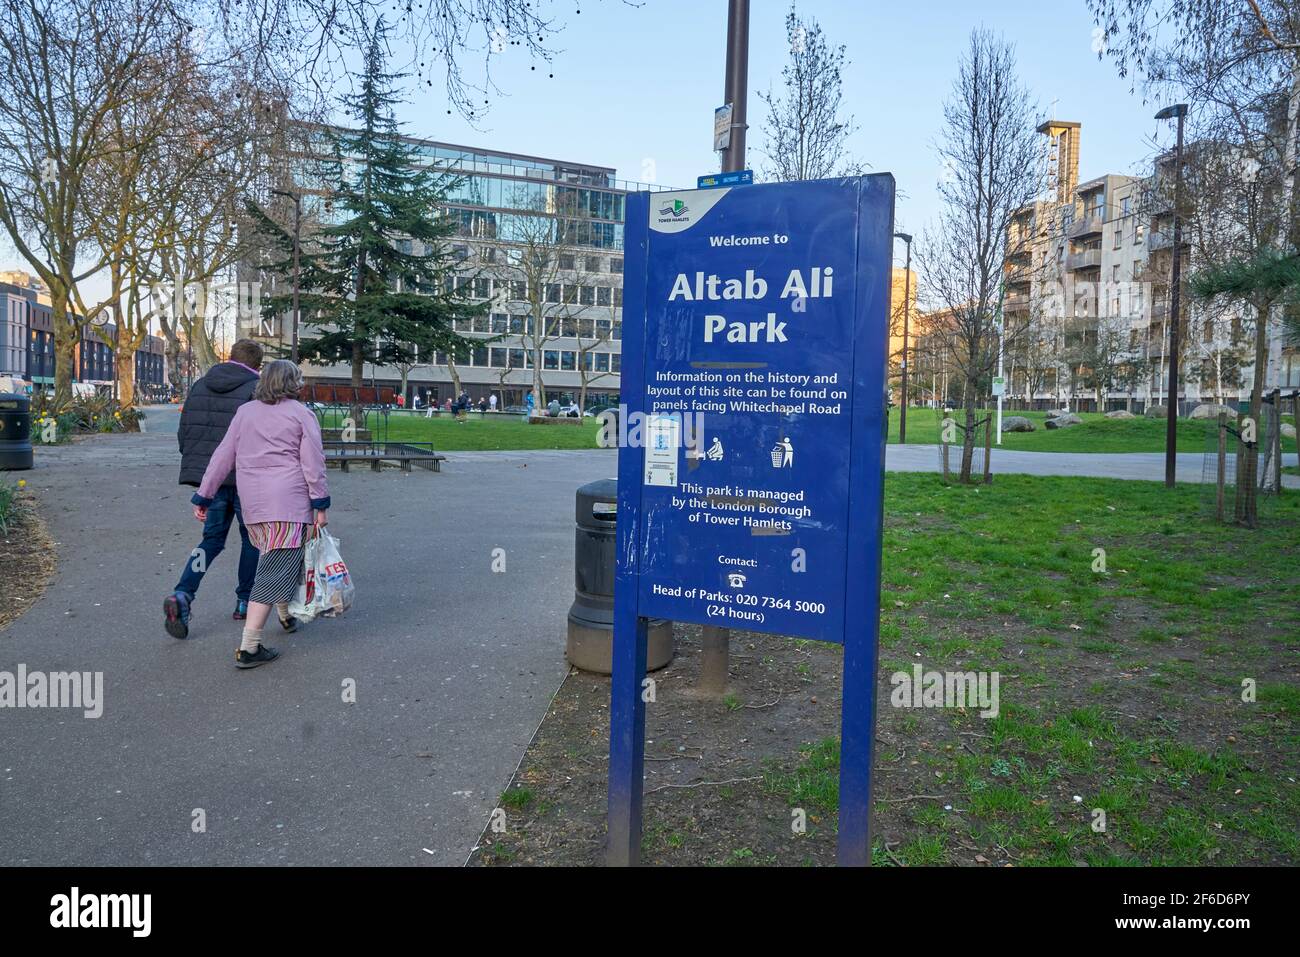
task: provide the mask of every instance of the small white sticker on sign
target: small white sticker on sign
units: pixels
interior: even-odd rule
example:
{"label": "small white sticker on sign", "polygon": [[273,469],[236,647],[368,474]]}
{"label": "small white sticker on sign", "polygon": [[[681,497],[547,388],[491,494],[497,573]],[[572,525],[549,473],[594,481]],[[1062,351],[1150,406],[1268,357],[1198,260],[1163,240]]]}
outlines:
{"label": "small white sticker on sign", "polygon": [[680,420],[674,415],[650,415],[646,423],[645,464],[644,485],[677,487],[678,481],[678,464],[680,441]]}

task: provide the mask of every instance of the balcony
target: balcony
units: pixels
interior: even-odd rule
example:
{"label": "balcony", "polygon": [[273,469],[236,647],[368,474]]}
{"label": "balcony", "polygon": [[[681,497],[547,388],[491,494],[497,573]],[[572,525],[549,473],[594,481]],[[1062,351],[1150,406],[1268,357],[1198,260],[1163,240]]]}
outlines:
{"label": "balcony", "polygon": [[1008,292],[1003,299],[1003,311],[1006,313],[1018,313],[1027,311],[1029,309],[1031,298],[1028,294],[1022,293],[1014,293]]}
{"label": "balcony", "polygon": [[1099,213],[1093,212],[1086,214],[1072,224],[1067,230],[1067,234],[1070,239],[1078,239],[1102,234],[1103,218]]}
{"label": "balcony", "polygon": [[1066,261],[1066,270],[1075,271],[1086,269],[1095,269],[1100,268],[1102,252],[1100,249],[1090,249],[1068,255]]}
{"label": "balcony", "polygon": [[1153,231],[1148,235],[1147,245],[1148,249],[1152,251],[1167,249],[1172,246],[1172,237],[1170,233]]}
{"label": "balcony", "polygon": [[1033,271],[1031,267],[1027,266],[1015,266],[1008,263],[1007,267],[1004,272],[1004,282],[1009,285],[1027,284],[1031,282],[1033,277]]}

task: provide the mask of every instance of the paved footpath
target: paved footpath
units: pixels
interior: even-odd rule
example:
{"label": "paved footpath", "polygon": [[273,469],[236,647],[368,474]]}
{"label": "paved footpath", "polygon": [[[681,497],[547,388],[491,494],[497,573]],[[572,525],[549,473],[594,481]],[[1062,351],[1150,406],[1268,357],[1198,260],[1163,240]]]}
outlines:
{"label": "paved footpath", "polygon": [[[98,720],[67,710],[0,710],[0,864],[462,864],[471,850],[566,670],[563,658],[565,617],[573,595],[573,504],[576,485],[614,474],[610,452],[453,455],[442,472],[331,472],[331,526],[358,585],[357,604],[345,618],[310,624],[295,635],[271,638],[284,654],[273,664],[242,673],[232,666],[240,625],[231,619],[236,551],[231,547],[216,560],[198,596],[191,641],[174,641],[162,631],[161,605],[200,534],[187,502],[192,490],[176,486],[177,442],[159,414],[145,435],[101,436],[38,452],[38,467],[25,476],[42,505],[59,550],[59,570],[44,598],[0,635],[0,669],[103,671],[105,707]],[[355,679],[357,704],[342,703],[342,681]],[[492,549],[505,549],[506,572],[492,573]],[[206,814],[206,834],[191,831],[193,811]]]}
{"label": "paved footpath", "polygon": [[[175,409],[154,409],[143,435],[99,436],[38,452],[38,467],[25,476],[42,505],[59,551],[59,569],[44,598],[0,635],[0,670],[103,671],[105,704],[98,720],[68,710],[0,710],[0,864],[460,864],[466,859],[562,678],[565,617],[572,595],[573,495],[578,484],[615,474],[612,451],[450,453],[443,472],[331,472],[331,524],[359,587],[356,607],[343,619],[313,623],[292,636],[274,638],[284,657],[249,673],[232,667],[240,625],[232,621],[235,549],[217,558],[197,601],[191,641],[175,642],[161,628],[161,605],[200,534],[187,502],[191,491],[176,485]],[[1000,471],[1160,480],[1161,455],[1081,455],[1005,452],[994,457]],[[939,457],[932,446],[889,447],[890,469],[936,471]],[[1200,480],[1201,455],[1179,456],[1179,478]],[[344,679],[356,681],[356,704],[341,700]],[[491,571],[497,547],[505,550],[506,572]],[[195,809],[205,813],[206,833],[192,831]]]}

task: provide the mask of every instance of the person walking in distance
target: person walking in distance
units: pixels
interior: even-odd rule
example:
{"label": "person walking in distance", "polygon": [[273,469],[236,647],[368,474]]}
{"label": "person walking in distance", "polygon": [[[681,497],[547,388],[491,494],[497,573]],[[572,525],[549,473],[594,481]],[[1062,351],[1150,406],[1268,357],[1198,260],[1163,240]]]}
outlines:
{"label": "person walking in distance", "polygon": [[266,365],[251,402],[239,408],[222,443],[213,454],[193,501],[195,518],[205,521],[225,474],[234,467],[250,539],[261,553],[236,660],[237,669],[254,668],[277,659],[279,651],[262,643],[262,631],[274,605],[284,631],[295,631],[298,622],[288,614],[287,604],[297,593],[304,571],[304,546],[309,534],[326,526],[330,504],[320,428],[314,415],[297,397],[302,385],[302,375],[295,363],[278,359]]}
{"label": "person walking in distance", "polygon": [[[223,439],[238,408],[252,399],[263,358],[263,348],[252,339],[239,339],[231,348],[229,361],[216,364],[192,386],[183,407],[178,430],[179,449],[181,453],[180,485],[199,486],[213,453]],[[206,572],[225,546],[231,526],[237,522],[241,544],[233,619],[244,620],[257,566],[258,552],[249,539],[233,472],[228,472],[214,492],[204,525],[202,541],[187,557],[185,567],[172,593],[164,599],[165,631],[177,639],[188,638],[191,607]]]}

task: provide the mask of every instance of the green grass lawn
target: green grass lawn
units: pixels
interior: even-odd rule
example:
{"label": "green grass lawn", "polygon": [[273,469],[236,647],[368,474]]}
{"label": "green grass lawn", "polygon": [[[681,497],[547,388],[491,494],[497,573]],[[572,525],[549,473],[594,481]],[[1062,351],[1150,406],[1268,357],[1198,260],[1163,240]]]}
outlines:
{"label": "green grass lawn", "polygon": [[[1258,530],[1215,524],[1197,488],[1111,480],[1001,476],[993,486],[945,488],[932,476],[892,475],[887,480],[880,671],[887,674],[912,668],[998,671],[1002,677],[1000,715],[986,720],[968,712],[881,708],[882,738],[894,743],[878,757],[878,768],[904,793],[941,795],[941,800],[907,802],[909,838],[886,863],[970,863],[970,846],[1003,848],[1019,864],[1199,864],[1300,863],[1300,575],[1300,494],[1284,495]],[[826,790],[826,809],[834,815],[839,753],[832,741],[810,744],[798,782],[804,794]],[[1107,812],[1106,831],[1092,829],[1094,810]],[[1246,681],[1256,690],[1253,700],[1243,700]],[[898,814],[897,805],[881,805],[879,812]]]}
{"label": "green grass lawn", "polygon": [[[1300,493],[1271,499],[1256,530],[1215,523],[1203,488],[1090,478],[999,476],[992,486],[946,486],[933,474],[890,474],[886,479],[874,791],[874,862],[887,866],[1122,866],[1297,865],[1300,856]],[[833,862],[839,797],[841,650],[834,645],[733,631],[732,689],[716,703],[674,696],[698,674],[695,654],[661,672],[665,697],[646,711],[655,728],[654,776],[670,783],[647,790],[642,860],[651,864],[798,865]],[[598,860],[605,809],[608,683],[575,677],[560,693],[519,773],[525,793],[508,791],[501,804],[518,809],[509,832],[493,837],[490,863],[589,863]],[[892,700],[893,674],[928,671],[999,676],[997,714],[984,717],[976,707],[913,707]],[[806,812],[806,832],[791,833],[792,809]],[[552,838],[591,833],[590,849]]]}
{"label": "green grass lawn", "polygon": [[[472,413],[463,423],[444,415],[426,419],[422,414],[396,413],[389,415],[387,437],[392,441],[432,442],[438,451],[468,451],[596,448],[601,425],[596,418],[582,418],[581,425],[527,425],[516,415]],[[1164,449],[1165,421],[1154,419],[1110,420],[1099,414],[1082,413],[1083,424],[1050,432],[1041,426],[1047,417],[1043,412],[1005,413],[1026,416],[1040,426],[1035,433],[1004,433],[1002,448],[1027,451],[1058,452],[1160,452]],[[940,426],[933,409],[913,408],[908,411],[908,444],[936,444]],[[1178,423],[1178,451],[1205,453],[1214,425],[1211,421],[1182,419]],[[890,443],[898,444],[898,409],[890,412]],[[371,416],[376,439],[384,438],[382,417]],[[325,426],[337,426],[338,413],[326,413]],[[1283,439],[1284,452],[1295,452],[1295,440]]]}
{"label": "green grass lawn", "polygon": [[[1099,413],[1080,413],[1083,424],[1049,432],[1044,426],[1048,414],[1044,412],[1021,412],[1004,410],[1004,419],[1015,414],[1030,419],[1038,428],[1033,433],[1003,433],[1002,449],[1051,452],[1164,452],[1167,421],[1160,419],[1112,420]],[[1205,452],[1217,423],[1213,420],[1194,420],[1183,418],[1177,422],[1177,448],[1179,452]],[[939,418],[932,408],[908,408],[907,444],[937,444],[939,435]],[[896,407],[890,414],[890,443],[898,443],[899,411]],[[1295,452],[1295,440],[1283,438],[1284,451]],[[957,422],[964,423],[964,413],[957,412]],[[1291,421],[1292,417],[1284,416],[1284,421]]]}
{"label": "green grass lawn", "polygon": [[[595,418],[583,418],[580,425],[527,425],[516,415],[471,413],[463,423],[449,416],[426,418],[421,414],[396,413],[388,417],[387,438],[392,441],[432,442],[436,451],[491,451],[545,449],[591,449],[597,447],[596,439],[601,427]],[[374,416],[371,421],[375,439],[381,440],[385,437],[382,417]],[[325,423],[327,427],[335,424],[335,418],[327,414]]]}
{"label": "green grass lawn", "polygon": [[[952,721],[989,737],[965,740],[978,746],[927,755],[924,762],[958,787],[966,812],[960,818],[918,806],[912,856],[949,849],[962,828],[997,841],[1027,862],[1201,864],[1300,861],[1300,789],[1296,785],[1300,735],[1300,597],[1295,555],[1300,554],[1300,495],[1285,496],[1259,531],[1215,524],[1207,515],[1205,496],[1189,485],[1169,492],[1154,483],[1002,476],[993,487],[944,489],[926,477],[890,478],[883,593],[882,670],[905,670],[919,654],[929,667],[995,668],[1005,674],[1002,714],[992,721]],[[1089,813],[1099,807],[1109,814],[1107,833],[1091,831]],[[1242,702],[1242,681],[1256,683],[1257,700]],[[1083,798],[1078,813],[1063,811],[1076,794]],[[1096,572],[1098,549],[1104,549],[1105,572]]]}

